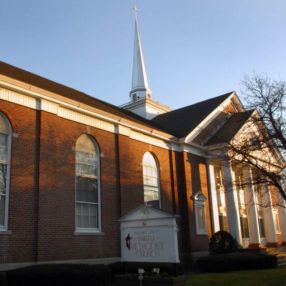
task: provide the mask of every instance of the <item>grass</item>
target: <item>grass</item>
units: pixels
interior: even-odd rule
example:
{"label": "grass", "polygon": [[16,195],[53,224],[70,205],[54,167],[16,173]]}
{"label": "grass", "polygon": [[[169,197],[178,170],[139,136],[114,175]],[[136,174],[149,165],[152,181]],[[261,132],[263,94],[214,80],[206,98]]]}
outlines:
{"label": "grass", "polygon": [[225,285],[230,286],[286,286],[286,268],[276,268],[278,269],[257,270],[243,271],[239,271],[224,273],[214,273],[194,274],[190,274],[187,282],[187,286],[223,286]]}

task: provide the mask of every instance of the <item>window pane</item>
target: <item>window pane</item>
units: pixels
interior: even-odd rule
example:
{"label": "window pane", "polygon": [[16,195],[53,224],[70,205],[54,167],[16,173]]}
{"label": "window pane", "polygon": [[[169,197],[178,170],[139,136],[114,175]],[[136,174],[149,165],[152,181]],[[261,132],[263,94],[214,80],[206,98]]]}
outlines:
{"label": "window pane", "polygon": [[77,177],[76,182],[76,189],[77,187],[76,197],[77,201],[88,202],[98,203],[98,187],[97,180],[83,177]]}
{"label": "window pane", "polygon": [[265,230],[263,218],[259,218],[258,221],[259,225],[260,237],[265,237]]}
{"label": "window pane", "polygon": [[0,164],[0,193],[6,193],[6,183],[7,183],[6,181],[7,165],[3,164]]}
{"label": "window pane", "polygon": [[0,133],[0,146],[7,146],[8,136],[7,134]]}
{"label": "window pane", "polygon": [[276,232],[279,233],[281,232],[279,217],[279,214],[277,209],[274,209],[274,217]]}
{"label": "window pane", "polygon": [[4,195],[0,195],[0,225],[4,225],[5,221],[5,197]]}
{"label": "window pane", "polygon": [[201,231],[205,231],[205,213],[204,206],[202,206],[198,205],[197,207],[196,205],[197,216],[198,230]]}
{"label": "window pane", "polygon": [[0,133],[0,161],[3,162],[7,162],[8,158],[8,135]]}
{"label": "window pane", "polygon": [[95,228],[98,226],[98,215],[97,217],[98,210],[98,206],[96,205],[89,205],[89,207],[90,227]]}
{"label": "window pane", "polygon": [[242,233],[242,237],[245,238],[249,238],[249,233],[248,222],[247,217],[240,217],[241,229]]}
{"label": "window pane", "polygon": [[226,216],[224,216],[220,215],[219,218],[220,226],[220,230],[223,230],[229,232],[228,221]]}

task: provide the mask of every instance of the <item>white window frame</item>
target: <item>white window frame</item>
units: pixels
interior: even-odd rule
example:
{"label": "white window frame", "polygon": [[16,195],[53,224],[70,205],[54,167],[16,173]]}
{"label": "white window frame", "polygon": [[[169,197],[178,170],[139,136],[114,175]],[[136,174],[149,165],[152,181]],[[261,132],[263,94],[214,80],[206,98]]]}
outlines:
{"label": "white window frame", "polygon": [[96,151],[97,157],[97,176],[84,176],[87,177],[93,178],[97,177],[98,191],[98,203],[88,203],[91,204],[97,204],[98,208],[98,227],[96,228],[89,228],[77,227],[76,221],[77,211],[77,203],[85,203],[82,201],[77,201],[77,186],[76,179],[77,179],[76,168],[77,167],[76,154],[77,150],[75,146],[75,154],[74,152],[75,158],[75,234],[97,234],[101,233],[101,196],[100,175],[100,152],[99,147],[95,139],[91,136],[87,134],[82,134],[76,139],[78,140],[82,135],[86,135],[92,142],[94,145]]}
{"label": "white window frame", "polygon": [[[158,194],[159,208],[161,208],[161,203],[160,178],[160,170],[158,161],[155,155],[150,152],[149,151],[144,153],[142,161],[142,169],[143,181],[144,203],[148,204],[148,201],[145,201],[145,192],[147,188],[155,189],[156,188],[158,190],[156,191]],[[149,167],[147,166],[154,168],[154,166],[144,162],[144,157],[148,152],[152,157],[155,163],[155,165],[157,176],[157,187],[154,187],[155,186],[145,184],[145,177],[147,176],[145,173],[145,167]],[[150,175],[149,177],[151,177]],[[154,178],[153,176],[152,178]]]}
{"label": "white window frame", "polygon": [[[206,211],[206,198],[204,195],[200,190],[199,192],[197,192],[191,197],[194,203],[195,222],[196,224],[196,234],[199,235],[207,235],[207,230]],[[203,208],[203,227],[201,228],[199,228],[199,221],[198,208]]]}
{"label": "white window frame", "polygon": [[11,158],[12,138],[12,128],[10,123],[8,119],[4,114],[0,112],[0,116],[2,117],[5,122],[6,126],[8,130],[7,139],[7,162],[5,162],[7,167],[6,180],[6,185],[5,204],[4,221],[4,225],[0,225],[0,232],[7,232],[8,230],[8,225],[9,207],[10,187],[10,176],[11,162]]}

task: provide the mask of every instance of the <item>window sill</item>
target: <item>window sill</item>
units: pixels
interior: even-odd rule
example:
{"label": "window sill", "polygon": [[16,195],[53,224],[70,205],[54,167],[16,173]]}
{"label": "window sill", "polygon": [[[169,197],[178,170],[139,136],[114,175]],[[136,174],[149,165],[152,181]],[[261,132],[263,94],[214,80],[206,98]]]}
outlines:
{"label": "window sill", "polygon": [[201,236],[205,236],[209,235],[205,232],[199,232],[201,233],[196,233],[196,235]]}
{"label": "window sill", "polygon": [[3,229],[0,228],[0,235],[11,235],[12,233],[12,231],[11,230]]}
{"label": "window sill", "polygon": [[74,236],[88,235],[95,236],[104,236],[105,234],[104,232],[96,231],[75,231],[74,234]]}

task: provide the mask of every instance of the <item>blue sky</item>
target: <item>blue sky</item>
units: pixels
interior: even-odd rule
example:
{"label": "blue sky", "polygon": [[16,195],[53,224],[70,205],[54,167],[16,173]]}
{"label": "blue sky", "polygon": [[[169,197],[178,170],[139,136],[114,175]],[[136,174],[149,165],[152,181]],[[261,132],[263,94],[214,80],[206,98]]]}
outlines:
{"label": "blue sky", "polygon": [[139,8],[139,23],[147,72],[154,99],[168,105],[174,109],[234,90],[240,93],[242,79],[246,75],[263,72],[276,79],[286,79],[286,0],[136,0],[25,0],[0,0],[0,60],[30,71],[117,105],[128,102],[131,83],[132,58],[134,30],[134,19],[132,7],[136,4]]}

